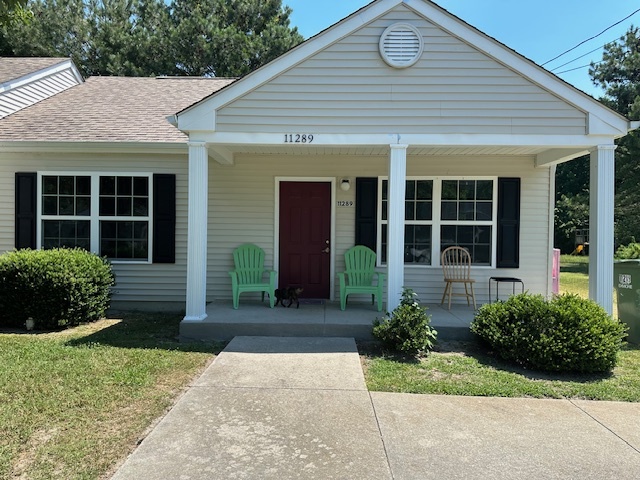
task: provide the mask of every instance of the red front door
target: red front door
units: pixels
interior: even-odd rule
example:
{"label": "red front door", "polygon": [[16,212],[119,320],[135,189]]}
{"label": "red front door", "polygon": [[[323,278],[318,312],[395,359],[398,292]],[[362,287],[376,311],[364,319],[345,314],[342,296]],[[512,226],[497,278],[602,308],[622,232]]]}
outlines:
{"label": "red front door", "polygon": [[279,271],[278,275],[280,288],[291,286],[301,286],[304,290],[300,297],[326,299],[330,297],[331,215],[331,184],[327,182],[280,182],[280,198]]}

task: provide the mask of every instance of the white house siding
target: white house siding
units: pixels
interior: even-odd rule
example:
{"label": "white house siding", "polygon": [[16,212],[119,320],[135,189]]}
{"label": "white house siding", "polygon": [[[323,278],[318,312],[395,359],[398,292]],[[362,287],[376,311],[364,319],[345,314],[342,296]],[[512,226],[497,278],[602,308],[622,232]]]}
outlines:
{"label": "white house siding", "polygon": [[68,69],[37,80],[27,84],[19,86],[5,92],[0,93],[0,119],[15,112],[61,92],[78,84],[78,80],[74,75],[70,69]]}
{"label": "white house siding", "polygon": [[58,172],[105,172],[124,173],[131,172],[176,174],[176,264],[137,264],[115,263],[113,266],[117,282],[113,299],[113,305],[140,308],[158,308],[163,305],[176,309],[184,308],[186,285],[187,215],[187,155],[115,154],[83,153],[55,154],[29,154],[1,153],[0,158],[0,252],[12,250],[14,246],[15,172],[53,171]]}
{"label": "white house siding", "polygon": [[[403,5],[372,22],[237,100],[218,110],[216,131],[245,132],[249,124],[253,132],[299,132],[302,125],[310,133],[419,133],[554,134],[586,134],[586,114],[582,112],[426,20]],[[379,39],[385,28],[396,22],[408,22],[419,29],[425,40],[424,52],[419,63],[407,69],[394,69],[385,64],[378,52]]]}
{"label": "white house siding", "polygon": [[[234,166],[221,166],[212,162],[210,168],[208,270],[208,300],[231,297],[231,288],[227,272],[233,268],[232,253],[234,248],[243,243],[250,242],[257,244],[266,251],[266,266],[272,268],[274,256],[274,231],[276,196],[276,177],[334,177],[336,181],[336,200],[355,200],[355,178],[361,176],[386,176],[388,172],[388,158],[383,156],[340,156],[254,155],[238,155]],[[549,168],[534,168],[533,157],[493,157],[489,156],[467,157],[418,157],[408,156],[407,176],[498,176],[522,178],[520,250],[520,269],[473,268],[473,275],[477,282],[476,290],[479,301],[486,302],[488,298],[488,277],[496,275],[521,277],[529,291],[546,294],[548,287],[547,273],[549,236]],[[422,267],[406,266],[405,271],[405,285],[414,289],[425,302],[439,302],[443,291],[442,270],[438,267]],[[344,269],[343,253],[355,243],[355,208],[336,207],[336,240],[333,249],[336,273]],[[350,177],[353,187],[347,193],[337,188],[339,180]],[[333,298],[339,298],[339,287],[335,285]]]}

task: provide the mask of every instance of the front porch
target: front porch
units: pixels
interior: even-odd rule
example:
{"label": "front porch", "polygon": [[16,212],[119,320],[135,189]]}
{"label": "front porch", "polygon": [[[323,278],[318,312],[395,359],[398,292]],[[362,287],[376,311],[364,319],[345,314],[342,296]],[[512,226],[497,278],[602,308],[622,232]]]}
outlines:
{"label": "front porch", "polygon": [[[201,321],[182,321],[180,328],[180,336],[182,340],[210,340],[227,341],[236,336],[274,336],[353,337],[357,340],[372,340],[372,322],[377,317],[381,317],[384,312],[378,312],[374,306],[362,303],[350,304],[345,311],[341,311],[339,302],[302,300],[299,309],[278,307],[270,309],[267,303],[254,300],[241,300],[239,309],[233,310],[230,300],[218,300],[207,305],[206,309],[207,317]],[[437,304],[428,304],[428,313],[432,316],[431,323],[438,332],[438,340],[463,340],[473,337],[468,328],[474,316],[473,307],[462,305],[452,305],[451,310]]]}

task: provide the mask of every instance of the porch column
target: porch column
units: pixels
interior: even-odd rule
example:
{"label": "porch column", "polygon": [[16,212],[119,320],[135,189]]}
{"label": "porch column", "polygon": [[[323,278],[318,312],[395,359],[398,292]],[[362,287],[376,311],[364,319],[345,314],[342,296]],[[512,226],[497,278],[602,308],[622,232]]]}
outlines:
{"label": "porch column", "polygon": [[408,146],[403,144],[390,144],[390,152],[388,190],[388,225],[387,262],[388,274],[387,297],[387,311],[391,312],[399,305],[404,281],[404,229],[405,207],[406,171],[406,151]]}
{"label": "porch column", "polygon": [[603,307],[610,315],[613,311],[613,266],[614,244],[614,207],[615,161],[614,157],[615,145],[600,145],[590,150],[590,204],[589,237],[589,297]]}
{"label": "porch column", "polygon": [[188,201],[188,230],[187,253],[187,292],[185,321],[202,321],[207,317],[206,310],[207,241],[208,210],[207,206],[208,198],[208,152],[205,142],[189,142]]}

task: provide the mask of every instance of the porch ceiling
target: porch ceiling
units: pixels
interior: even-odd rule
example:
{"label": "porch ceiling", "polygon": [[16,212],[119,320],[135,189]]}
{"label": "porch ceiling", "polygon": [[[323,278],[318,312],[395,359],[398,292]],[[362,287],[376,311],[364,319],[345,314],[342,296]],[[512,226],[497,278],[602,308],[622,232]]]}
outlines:
{"label": "porch ceiling", "polygon": [[[270,146],[248,145],[235,145],[224,147],[234,154],[243,154],[256,155],[260,154],[279,155],[307,155],[328,156],[332,155],[341,156],[353,155],[358,156],[389,156],[389,147],[385,145],[371,146],[336,147],[320,146]],[[448,156],[471,155],[477,156],[520,155],[536,155],[547,150],[547,148],[536,146],[458,146],[414,147],[410,146],[407,151],[407,155],[424,156]]]}

